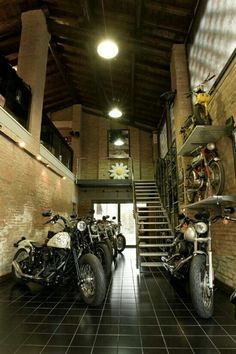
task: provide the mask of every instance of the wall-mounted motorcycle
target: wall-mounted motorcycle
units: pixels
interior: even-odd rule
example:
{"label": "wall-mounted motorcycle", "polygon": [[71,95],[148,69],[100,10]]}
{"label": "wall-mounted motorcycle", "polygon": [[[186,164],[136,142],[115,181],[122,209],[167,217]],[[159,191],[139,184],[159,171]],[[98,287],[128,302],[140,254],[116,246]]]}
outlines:
{"label": "wall-mounted motorcycle", "polygon": [[210,116],[208,109],[208,105],[211,97],[206,88],[206,84],[216,76],[208,74],[207,78],[202,82],[195,87],[194,86],[193,90],[186,94],[186,97],[189,97],[194,96],[195,100],[193,109],[194,113],[185,120],[184,124],[181,128],[180,132],[181,132],[183,136],[183,140],[185,141],[192,131],[195,126],[198,125],[211,125],[212,123],[212,119]]}
{"label": "wall-mounted motorcycle", "polygon": [[195,309],[198,315],[203,318],[210,318],[213,313],[214,278],[214,274],[212,256],[212,243],[211,224],[217,220],[222,219],[227,223],[229,220],[236,221],[236,219],[230,217],[229,214],[235,211],[233,208],[225,208],[222,214],[211,218],[208,211],[203,211],[195,215],[196,220],[190,219],[183,214],[179,215],[180,223],[176,229],[176,235],[173,243],[169,249],[168,253],[168,257],[162,257],[163,264],[173,277],[180,279],[189,278],[190,295]]}
{"label": "wall-mounted motorcycle", "polygon": [[45,286],[65,285],[69,284],[73,281],[81,293],[83,300],[88,304],[94,306],[100,305],[104,299],[106,291],[106,281],[104,272],[101,264],[97,257],[87,251],[87,241],[84,240],[83,233],[87,226],[84,221],[77,221],[74,226],[69,225],[68,220],[59,215],[52,216],[50,212],[44,212],[43,216],[52,218],[45,223],[50,223],[54,224],[61,220],[64,224],[63,231],[55,233],[49,231],[47,240],[44,244],[40,244],[34,241],[23,238],[13,245],[18,249],[14,257],[12,264],[12,273],[14,278],[17,283],[24,284],[28,282],[35,282]]}
{"label": "wall-mounted motorcycle", "polygon": [[223,165],[218,156],[216,148],[214,143],[209,143],[205,146],[200,146],[195,149],[192,153],[193,157],[187,169],[186,174],[187,185],[186,186],[186,196],[189,203],[192,203],[197,200],[201,200],[214,195],[218,195],[222,194],[224,188],[225,178],[224,170]]}

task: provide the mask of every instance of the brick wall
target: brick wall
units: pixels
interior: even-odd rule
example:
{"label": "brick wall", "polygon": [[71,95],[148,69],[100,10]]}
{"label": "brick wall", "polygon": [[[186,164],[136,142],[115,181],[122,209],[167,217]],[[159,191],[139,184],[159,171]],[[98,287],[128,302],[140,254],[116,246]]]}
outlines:
{"label": "brick wall", "polygon": [[15,144],[2,135],[0,135],[0,203],[1,207],[0,220],[0,276],[10,272],[12,258],[16,250],[13,246],[13,243],[23,236],[31,238],[39,241],[44,240],[48,229],[43,224],[46,220],[41,216],[41,212],[46,209],[51,209],[56,212],[66,214],[72,212],[72,203],[77,201],[77,191],[73,181],[67,179],[63,179],[36,160]]}
{"label": "brick wall", "polygon": [[[215,267],[215,277],[230,287],[236,288],[236,223],[231,223],[228,225],[223,225],[220,221],[212,225],[213,247],[213,259]],[[174,110],[177,146],[178,151],[182,145],[182,137],[179,132],[180,128],[184,121],[191,112],[190,102],[185,98],[185,94],[188,90],[188,77],[187,64],[185,56],[185,50],[183,45],[177,45],[173,47],[171,69],[172,85],[172,89],[177,89]],[[213,92],[209,108],[213,120],[213,124],[218,125],[224,125],[227,118],[232,115],[236,118],[236,103],[235,96],[236,84],[235,80],[236,70],[236,60],[234,60],[229,67]],[[225,184],[224,195],[236,195],[236,177],[234,166],[232,144],[229,137],[223,137],[217,144],[218,153],[223,163],[225,171]],[[180,169],[181,165],[185,171],[186,164],[189,159],[185,157],[178,157],[178,163]],[[188,212],[190,217],[193,216],[193,213]]]}
{"label": "brick wall", "polygon": [[[224,225],[220,222],[219,222],[213,226],[213,238],[214,260],[216,268],[216,274],[217,278],[226,284],[234,288],[236,287],[236,223],[231,223],[228,225]],[[236,121],[236,102],[235,98],[236,86],[235,78],[236,72],[236,60],[235,58],[226,71],[213,93],[210,105],[210,113],[213,119],[213,124],[218,125],[224,125],[227,118],[232,115]],[[223,163],[225,172],[225,186],[223,194],[226,195],[236,195],[236,174],[234,165],[232,144],[230,137],[224,137],[217,142],[217,147],[219,155]]]}
{"label": "brick wall", "polygon": [[128,159],[121,160],[117,159],[108,159],[107,142],[107,131],[110,129],[129,129],[130,133],[130,155],[133,160],[134,166],[134,174],[136,179],[153,179],[153,168],[152,137],[151,133],[144,132],[138,129],[128,126],[100,117],[98,117],[83,113],[81,128],[80,145],[81,143],[80,173],[81,179],[109,179],[109,169],[114,162],[120,161],[124,161],[124,163],[129,164]]}

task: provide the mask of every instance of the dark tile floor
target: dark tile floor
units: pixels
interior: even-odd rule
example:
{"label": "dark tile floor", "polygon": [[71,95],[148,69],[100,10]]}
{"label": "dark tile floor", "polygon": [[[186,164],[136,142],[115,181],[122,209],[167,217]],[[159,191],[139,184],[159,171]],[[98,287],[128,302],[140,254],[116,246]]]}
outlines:
{"label": "dark tile floor", "polygon": [[119,254],[108,288],[104,304],[96,308],[86,307],[71,289],[63,288],[57,289],[52,292],[22,289],[14,285],[11,281],[1,284],[0,291],[0,354],[15,353],[19,354],[36,353],[121,354],[179,354],[195,353],[200,354],[213,354],[217,353],[230,354],[236,353],[236,321],[234,317],[234,307],[229,302],[228,296],[219,290],[216,293],[215,310],[213,318],[208,320],[201,319],[196,315],[186,291],[182,289],[173,288],[168,282],[165,272],[161,271],[150,273],[139,274],[136,269],[135,249],[126,249],[123,256]]}

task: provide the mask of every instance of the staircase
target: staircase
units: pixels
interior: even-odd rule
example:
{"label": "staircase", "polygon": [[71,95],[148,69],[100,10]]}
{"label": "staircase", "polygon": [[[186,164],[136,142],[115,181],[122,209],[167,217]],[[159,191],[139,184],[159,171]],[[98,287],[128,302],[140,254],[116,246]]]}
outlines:
{"label": "staircase", "polygon": [[134,192],[135,210],[137,245],[137,266],[142,271],[147,270],[151,267],[162,267],[163,265],[161,258],[163,256],[167,256],[167,252],[173,240],[173,234],[169,224],[168,216],[162,205],[155,181],[147,180],[142,180],[138,181],[134,181]]}

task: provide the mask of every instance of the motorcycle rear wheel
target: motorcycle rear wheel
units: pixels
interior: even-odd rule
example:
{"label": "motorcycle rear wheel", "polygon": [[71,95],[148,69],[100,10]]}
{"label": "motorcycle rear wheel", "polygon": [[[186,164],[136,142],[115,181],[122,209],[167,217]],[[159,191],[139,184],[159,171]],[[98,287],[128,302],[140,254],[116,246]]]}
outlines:
{"label": "motorcycle rear wheel", "polygon": [[120,233],[120,234],[117,235],[117,249],[119,253],[123,252],[124,248],[125,250],[126,244],[126,240],[124,235]]}
{"label": "motorcycle rear wheel", "polygon": [[109,277],[109,276],[111,272],[111,268],[112,260],[110,251],[106,243],[102,242],[97,242],[95,246],[95,254],[98,258],[102,265],[106,276]]}
{"label": "motorcycle rear wheel", "polygon": [[192,301],[195,309],[198,315],[202,318],[208,318],[212,317],[213,311],[213,289],[208,288],[208,282],[209,278],[207,269],[206,264],[206,255],[197,255],[192,258],[189,275],[190,285],[190,292]]}
{"label": "motorcycle rear wheel", "polygon": [[191,169],[188,173],[187,178],[187,188],[186,195],[188,203],[193,203],[195,200],[197,194],[203,183],[203,181],[199,179],[194,171],[194,170]]}
{"label": "motorcycle rear wheel", "polygon": [[79,262],[80,270],[80,278],[81,282],[79,287],[81,292],[82,297],[85,303],[92,306],[96,306],[100,305],[103,301],[105,297],[106,291],[106,280],[104,272],[101,264],[99,260],[95,255],[91,254],[86,254],[81,257]]}
{"label": "motorcycle rear wheel", "polygon": [[[24,249],[19,249],[16,253],[13,259],[14,262],[15,260],[18,264],[20,268],[23,273],[27,273],[27,271],[29,264],[29,256],[28,252]],[[20,285],[26,284],[27,280],[21,278],[17,273],[14,267],[12,265],[12,276],[14,280],[17,284],[22,284]]]}

